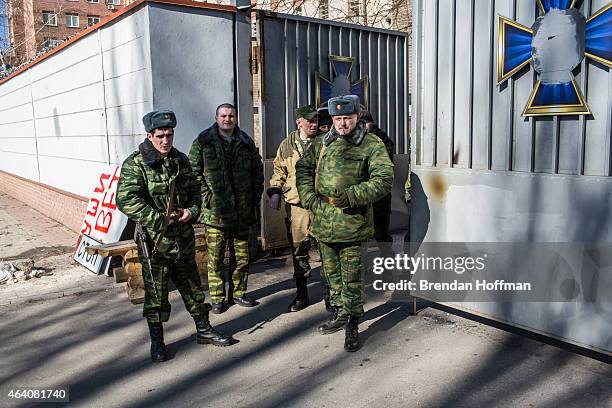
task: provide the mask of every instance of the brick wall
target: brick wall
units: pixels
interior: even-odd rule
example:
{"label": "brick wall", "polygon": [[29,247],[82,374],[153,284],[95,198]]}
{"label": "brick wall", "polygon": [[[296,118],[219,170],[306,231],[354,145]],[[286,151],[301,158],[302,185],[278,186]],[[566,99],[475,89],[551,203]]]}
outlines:
{"label": "brick wall", "polygon": [[86,198],[73,194],[39,183],[35,182],[4,172],[0,170],[0,191],[11,196],[64,225],[74,231],[79,233],[88,202]]}
{"label": "brick wall", "polygon": [[[42,49],[48,44],[48,40],[62,40],[87,28],[88,16],[102,18],[116,12],[125,6],[114,4],[110,10],[106,0],[100,0],[96,3],[91,3],[86,0],[10,0],[19,6],[12,8],[9,17],[9,27],[13,44],[16,48],[11,58],[14,66],[34,57],[37,51]],[[53,12],[57,14],[57,26],[44,26],[42,11]],[[66,14],[77,14],[79,18],[79,27],[66,27]]]}

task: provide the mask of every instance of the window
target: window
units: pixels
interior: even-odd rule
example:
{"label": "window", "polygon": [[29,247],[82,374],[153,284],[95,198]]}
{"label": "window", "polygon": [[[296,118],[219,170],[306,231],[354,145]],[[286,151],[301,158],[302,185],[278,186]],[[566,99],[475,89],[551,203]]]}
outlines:
{"label": "window", "polygon": [[44,11],[42,12],[43,20],[43,24],[49,26],[57,26],[57,16],[58,15],[53,12],[48,11]]}
{"label": "window", "polygon": [[100,17],[98,16],[88,16],[87,19],[87,26],[90,27],[100,22]]}
{"label": "window", "polygon": [[319,17],[323,19],[328,19],[329,17],[329,0],[319,0],[319,4],[318,8],[319,12]]}
{"label": "window", "polygon": [[113,5],[117,6],[121,5],[121,0],[108,0],[105,2],[109,5]]}
{"label": "window", "polygon": [[78,14],[66,14],[66,26],[69,27],[74,28],[78,28],[79,26],[79,18]]}
{"label": "window", "polygon": [[88,3],[95,3],[95,4],[99,3],[99,0],[87,0]]}

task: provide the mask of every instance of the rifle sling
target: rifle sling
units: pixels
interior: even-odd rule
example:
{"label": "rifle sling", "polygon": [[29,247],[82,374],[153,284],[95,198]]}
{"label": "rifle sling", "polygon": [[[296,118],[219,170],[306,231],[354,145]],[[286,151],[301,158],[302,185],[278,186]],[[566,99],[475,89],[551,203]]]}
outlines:
{"label": "rifle sling", "polygon": [[320,164],[321,160],[323,157],[327,147],[323,142],[322,145],[316,164],[314,186],[315,192],[317,195],[319,194],[318,189],[318,183]]}

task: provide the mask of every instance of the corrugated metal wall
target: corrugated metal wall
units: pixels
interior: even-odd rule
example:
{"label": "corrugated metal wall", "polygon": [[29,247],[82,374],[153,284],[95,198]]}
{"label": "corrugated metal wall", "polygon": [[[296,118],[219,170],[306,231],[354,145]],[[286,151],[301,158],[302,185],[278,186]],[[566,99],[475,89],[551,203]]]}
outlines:
{"label": "corrugated metal wall", "polygon": [[[502,15],[530,27],[537,16],[536,0],[497,0],[467,1],[445,0],[419,0],[414,2],[415,30],[418,39],[415,43],[415,55],[420,64],[415,66],[415,82],[419,88],[418,96],[415,101],[418,112],[414,125],[415,137],[415,164],[420,166],[464,168],[538,173],[611,176],[612,92],[612,73],[601,64],[585,59],[575,72],[577,80],[593,112],[592,116],[560,116],[540,118],[523,118],[521,114],[536,80],[534,70],[529,66],[525,67],[510,80],[498,87],[495,83],[497,46],[497,16]],[[587,17],[607,4],[609,0],[584,0],[579,8]]]}
{"label": "corrugated metal wall", "polygon": [[287,133],[295,129],[294,111],[296,107],[315,102],[315,73],[319,72],[330,80],[331,67],[328,56],[335,55],[354,57],[357,63],[353,68],[353,81],[367,75],[370,82],[369,108],[378,124],[383,129],[395,140],[397,153],[408,153],[408,39],[405,33],[293,16],[260,12],[258,18],[259,40],[263,51],[262,102],[262,134],[264,158],[273,158],[280,143]]}
{"label": "corrugated metal wall", "polygon": [[[533,69],[528,65],[499,87],[495,85],[497,46],[497,16],[502,15],[530,27],[536,19],[536,0],[414,0],[414,84],[412,136],[412,208],[410,230],[413,242],[587,242],[606,243],[612,241],[612,184],[611,171],[612,71],[603,65],[585,59],[574,72],[593,114],[589,116],[561,116],[525,118],[521,115],[536,79]],[[584,281],[579,283],[582,291],[572,303],[538,302],[498,302],[476,303],[454,302],[451,306],[606,353],[612,354],[612,328],[610,324],[610,290],[608,269],[603,265],[598,274],[583,276]],[[561,274],[554,268],[530,271],[550,284],[551,290],[562,286]],[[579,7],[587,17],[607,4],[609,0],[584,0]],[[587,299],[589,286],[598,288],[598,295]]]}

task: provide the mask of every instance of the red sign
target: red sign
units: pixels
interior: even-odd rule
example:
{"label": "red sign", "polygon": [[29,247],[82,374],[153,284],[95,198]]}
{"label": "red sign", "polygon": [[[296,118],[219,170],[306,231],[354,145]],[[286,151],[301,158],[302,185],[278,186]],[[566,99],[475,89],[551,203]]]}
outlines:
{"label": "red sign", "polygon": [[119,179],[120,171],[120,166],[114,165],[99,175],[98,179],[88,205],[81,229],[81,234],[85,234],[92,238],[103,243],[109,243],[118,241],[127,222],[127,217],[118,210],[115,199],[117,183]]}
{"label": "red sign", "polygon": [[[120,175],[120,165],[111,165],[98,176],[94,189],[87,208],[81,229],[81,235],[77,244],[77,251],[75,251],[75,259],[76,259],[80,244],[85,241],[84,237],[91,238],[88,242],[92,239],[100,243],[111,243],[119,241],[123,230],[127,222],[127,217],[118,210],[115,199],[117,185]],[[89,269],[99,274],[100,262],[94,267],[98,270],[92,270],[94,266],[87,263],[82,263]]]}

